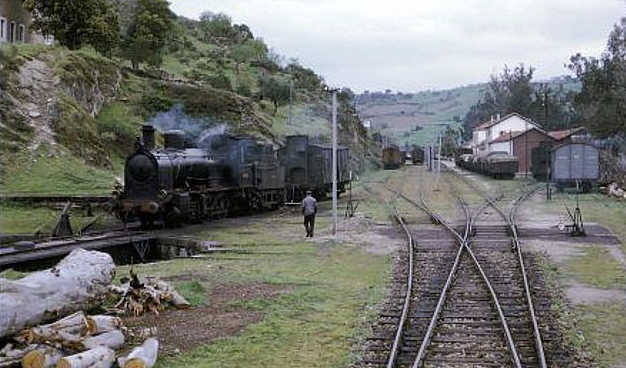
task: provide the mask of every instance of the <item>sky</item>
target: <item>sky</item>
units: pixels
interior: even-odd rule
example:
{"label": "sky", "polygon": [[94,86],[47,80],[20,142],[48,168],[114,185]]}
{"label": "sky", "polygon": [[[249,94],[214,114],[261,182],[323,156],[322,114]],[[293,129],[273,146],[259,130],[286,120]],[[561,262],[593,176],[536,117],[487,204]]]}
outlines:
{"label": "sky", "polygon": [[390,89],[394,91],[413,92],[428,89],[442,89],[487,81],[491,74],[501,71],[506,63],[510,66],[522,63],[536,67],[535,78],[541,79],[570,73],[565,66],[572,54],[598,55],[605,49],[606,41],[613,26],[626,12],[626,0],[323,0],[169,0],[175,14],[195,19],[204,11],[222,12],[231,16],[235,24],[245,23],[274,50],[288,58],[297,58],[299,62],[322,75],[331,87],[347,86],[358,92]]}

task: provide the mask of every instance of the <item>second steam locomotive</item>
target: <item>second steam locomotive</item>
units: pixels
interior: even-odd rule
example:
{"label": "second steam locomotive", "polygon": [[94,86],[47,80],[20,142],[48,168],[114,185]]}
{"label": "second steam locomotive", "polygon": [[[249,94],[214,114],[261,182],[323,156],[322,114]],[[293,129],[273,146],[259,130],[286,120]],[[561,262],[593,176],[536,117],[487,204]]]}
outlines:
{"label": "second steam locomotive", "polygon": [[[311,190],[319,197],[323,197],[330,191],[332,184],[332,148],[310,143],[307,136],[298,135],[287,137],[285,146],[276,152],[272,146],[254,139],[221,135],[213,137],[205,147],[190,147],[182,131],[164,132],[164,148],[158,149],[155,144],[155,129],[147,124],[143,128],[143,140],[135,142],[135,151],[127,157],[125,166],[124,189],[119,196],[116,213],[124,221],[140,219],[143,225],[149,226],[156,222],[168,226],[174,226],[184,222],[198,222],[208,218],[220,218],[233,214],[276,208],[287,201],[299,201],[306,190]],[[338,193],[344,192],[349,178],[349,151],[341,146],[338,150],[338,167],[337,171]]]}

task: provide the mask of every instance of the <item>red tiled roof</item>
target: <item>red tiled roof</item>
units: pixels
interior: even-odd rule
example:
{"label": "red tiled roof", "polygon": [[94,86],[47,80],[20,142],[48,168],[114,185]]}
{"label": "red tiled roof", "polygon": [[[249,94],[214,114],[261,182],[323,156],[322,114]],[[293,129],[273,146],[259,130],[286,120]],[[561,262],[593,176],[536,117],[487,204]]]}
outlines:
{"label": "red tiled roof", "polygon": [[489,144],[493,143],[506,142],[516,138],[524,135],[532,131],[536,131],[544,135],[547,133],[540,129],[536,128],[531,128],[531,129],[524,131],[518,131],[508,132],[504,133],[490,141]]}
{"label": "red tiled roof", "polygon": [[579,128],[565,129],[567,130],[552,131],[548,132],[548,135],[557,141],[559,141],[568,137],[582,130],[586,129],[582,127],[577,127]]}
{"label": "red tiled roof", "polygon": [[524,133],[522,132],[517,131],[515,132],[507,132],[502,134],[489,142],[490,144],[493,143],[506,142],[517,136],[521,133]]}

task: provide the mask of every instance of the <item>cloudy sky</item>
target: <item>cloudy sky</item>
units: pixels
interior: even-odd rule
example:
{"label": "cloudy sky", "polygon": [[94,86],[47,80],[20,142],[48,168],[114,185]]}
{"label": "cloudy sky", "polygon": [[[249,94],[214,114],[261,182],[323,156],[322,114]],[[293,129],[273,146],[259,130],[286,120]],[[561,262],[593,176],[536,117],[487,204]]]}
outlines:
{"label": "cloudy sky", "polygon": [[486,81],[493,72],[501,70],[504,64],[513,65],[522,62],[535,66],[538,79],[569,73],[564,65],[573,53],[597,55],[604,49],[607,37],[614,24],[626,13],[626,0],[334,0],[170,0],[174,13],[195,19],[205,10],[228,13],[235,23],[247,23],[257,37],[262,37],[273,49],[287,57],[294,57],[320,74],[333,86],[348,86],[357,91],[390,89],[409,92],[427,89],[439,89]]}

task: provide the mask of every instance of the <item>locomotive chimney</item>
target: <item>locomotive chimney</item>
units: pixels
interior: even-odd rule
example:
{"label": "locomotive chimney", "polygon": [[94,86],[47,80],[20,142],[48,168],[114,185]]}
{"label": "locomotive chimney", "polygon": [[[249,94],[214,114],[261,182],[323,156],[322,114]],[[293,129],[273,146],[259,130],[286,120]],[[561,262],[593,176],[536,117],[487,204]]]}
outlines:
{"label": "locomotive chimney", "polygon": [[153,126],[149,125],[144,125],[142,128],[143,144],[146,150],[153,150],[155,147],[155,130]]}

